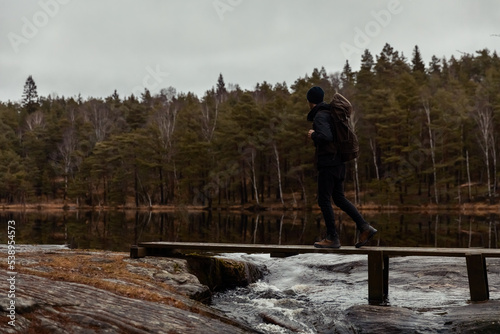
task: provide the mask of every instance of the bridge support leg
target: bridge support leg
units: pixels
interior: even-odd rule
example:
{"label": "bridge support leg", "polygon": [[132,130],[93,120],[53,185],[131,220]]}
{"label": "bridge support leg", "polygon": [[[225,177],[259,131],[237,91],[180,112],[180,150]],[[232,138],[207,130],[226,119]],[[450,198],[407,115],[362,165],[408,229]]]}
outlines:
{"label": "bridge support leg", "polygon": [[388,294],[388,288],[389,266],[389,260],[388,256],[384,255],[382,251],[376,251],[368,253],[368,298],[370,304],[379,305],[387,301]]}
{"label": "bridge support leg", "polygon": [[484,301],[489,300],[489,290],[487,276],[486,262],[484,257],[480,254],[466,254],[466,259],[468,276],[471,299],[471,301]]}
{"label": "bridge support leg", "polygon": [[146,256],[147,254],[146,248],[144,247],[139,247],[136,245],[132,245],[130,249],[130,257],[133,258],[142,258]]}

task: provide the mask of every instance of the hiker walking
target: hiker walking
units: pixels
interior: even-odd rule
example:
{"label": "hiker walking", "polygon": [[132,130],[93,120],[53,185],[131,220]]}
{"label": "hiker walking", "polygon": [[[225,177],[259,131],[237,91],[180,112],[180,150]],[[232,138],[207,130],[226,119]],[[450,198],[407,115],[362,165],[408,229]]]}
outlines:
{"label": "hiker walking", "polygon": [[[335,223],[334,214],[331,201],[333,199],[334,204],[351,217],[355,223],[360,233],[358,242],[355,244],[356,248],[364,246],[373,236],[378,231],[365,221],[357,209],[344,195],[344,183],[346,172],[345,164],[338,149],[334,139],[336,135],[335,131],[335,127],[332,123],[332,115],[333,109],[332,105],[324,102],[324,92],[321,87],[315,86],[308,91],[306,96],[309,103],[310,110],[307,116],[307,120],[313,122],[312,129],[308,131],[308,136],[314,142],[315,150],[315,162],[318,172],[317,180],[318,184],[318,204],[321,210],[327,230],[326,238],[318,242],[313,245],[318,248],[340,248],[341,246]],[[350,108],[350,103],[338,93],[347,103]]]}

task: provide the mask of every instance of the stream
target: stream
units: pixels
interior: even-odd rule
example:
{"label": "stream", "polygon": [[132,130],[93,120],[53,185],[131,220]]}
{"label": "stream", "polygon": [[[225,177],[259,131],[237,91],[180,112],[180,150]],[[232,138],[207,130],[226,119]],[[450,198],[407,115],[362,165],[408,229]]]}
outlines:
{"label": "stream", "polygon": [[[368,306],[367,259],[366,255],[309,254],[305,254],[284,258],[272,258],[268,255],[224,254],[224,257],[247,261],[266,266],[268,272],[262,280],[244,287],[217,294],[213,300],[213,307],[225,313],[232,318],[237,319],[264,333],[356,333],[359,327],[356,308]],[[452,308],[469,305],[469,290],[465,260],[460,258],[403,257],[390,259],[389,298],[385,308],[387,312],[400,312],[405,323],[395,325],[401,333],[401,326],[411,328],[412,333],[433,333],[446,332],[446,323],[437,321]],[[498,285],[500,278],[497,272],[490,280],[490,299],[500,299]],[[492,261],[498,271],[500,261]]]}

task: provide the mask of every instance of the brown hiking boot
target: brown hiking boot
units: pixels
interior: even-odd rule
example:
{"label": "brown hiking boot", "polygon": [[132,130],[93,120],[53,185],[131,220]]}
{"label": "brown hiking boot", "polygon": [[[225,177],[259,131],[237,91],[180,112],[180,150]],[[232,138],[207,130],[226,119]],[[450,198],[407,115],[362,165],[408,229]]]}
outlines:
{"label": "brown hiking boot", "polygon": [[359,248],[367,244],[370,239],[377,233],[377,230],[371,226],[368,226],[367,228],[362,231],[361,232],[359,236],[359,241],[355,245],[356,248]]}
{"label": "brown hiking boot", "polygon": [[331,237],[332,236],[328,236],[324,239],[318,242],[316,242],[314,243],[314,247],[319,248],[340,248],[341,246],[338,236],[339,235]]}

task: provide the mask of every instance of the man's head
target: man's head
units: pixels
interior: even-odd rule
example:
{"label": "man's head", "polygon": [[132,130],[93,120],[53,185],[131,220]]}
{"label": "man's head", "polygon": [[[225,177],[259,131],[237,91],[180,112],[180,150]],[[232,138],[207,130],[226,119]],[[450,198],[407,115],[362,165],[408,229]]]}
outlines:
{"label": "man's head", "polygon": [[319,103],[323,102],[324,96],[324,92],[321,87],[315,86],[308,91],[306,96],[311,108],[315,105],[319,104]]}

